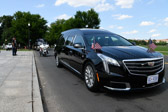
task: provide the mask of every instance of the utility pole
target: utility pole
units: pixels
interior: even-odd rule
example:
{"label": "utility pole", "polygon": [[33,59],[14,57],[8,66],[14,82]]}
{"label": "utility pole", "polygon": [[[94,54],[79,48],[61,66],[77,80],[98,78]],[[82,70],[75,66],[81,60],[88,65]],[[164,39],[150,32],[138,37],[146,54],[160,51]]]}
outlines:
{"label": "utility pole", "polygon": [[30,50],[30,23],[28,23],[28,46]]}

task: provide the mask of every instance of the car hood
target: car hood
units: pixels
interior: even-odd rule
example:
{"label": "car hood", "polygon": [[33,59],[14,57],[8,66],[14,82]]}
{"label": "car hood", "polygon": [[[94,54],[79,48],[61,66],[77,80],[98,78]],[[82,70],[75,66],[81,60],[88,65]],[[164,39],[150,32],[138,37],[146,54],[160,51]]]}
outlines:
{"label": "car hood", "polygon": [[111,46],[109,47],[102,47],[101,52],[102,50],[102,54],[103,54],[110,57],[121,60],[128,59],[132,59],[147,58],[152,58],[163,57],[163,55],[161,53],[157,52],[151,52],[146,48],[138,46]]}

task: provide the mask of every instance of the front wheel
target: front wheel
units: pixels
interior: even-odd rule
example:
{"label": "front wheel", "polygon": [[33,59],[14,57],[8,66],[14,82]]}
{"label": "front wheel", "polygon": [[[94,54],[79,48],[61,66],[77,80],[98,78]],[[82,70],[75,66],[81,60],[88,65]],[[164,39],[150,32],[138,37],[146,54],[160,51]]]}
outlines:
{"label": "front wheel", "polygon": [[62,66],[60,62],[60,60],[57,54],[56,56],[56,66],[59,68]]}
{"label": "front wheel", "polygon": [[39,50],[40,58],[42,56],[42,52],[40,51]]}
{"label": "front wheel", "polygon": [[84,70],[85,83],[87,87],[90,91],[94,92],[98,91],[99,87],[98,81],[96,75],[96,71],[94,65],[91,63],[89,62],[85,65]]}

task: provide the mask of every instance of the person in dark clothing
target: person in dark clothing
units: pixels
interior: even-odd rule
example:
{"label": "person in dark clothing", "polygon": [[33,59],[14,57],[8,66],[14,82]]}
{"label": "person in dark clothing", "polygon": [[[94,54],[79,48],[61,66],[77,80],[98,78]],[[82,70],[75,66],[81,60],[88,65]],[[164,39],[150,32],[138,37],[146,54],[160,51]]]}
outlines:
{"label": "person in dark clothing", "polygon": [[17,51],[17,44],[15,36],[12,40],[12,52],[13,56],[15,56]]}

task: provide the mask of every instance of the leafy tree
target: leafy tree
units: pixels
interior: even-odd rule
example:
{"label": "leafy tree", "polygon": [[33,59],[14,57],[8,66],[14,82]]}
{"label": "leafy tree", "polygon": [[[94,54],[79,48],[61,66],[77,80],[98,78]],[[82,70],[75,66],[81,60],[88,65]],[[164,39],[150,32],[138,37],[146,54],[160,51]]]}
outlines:
{"label": "leafy tree", "polygon": [[167,45],[167,42],[165,41],[159,41],[159,42],[155,44],[157,45]]}
{"label": "leafy tree", "polygon": [[77,23],[76,19],[72,18],[69,19],[64,22],[65,23],[61,25],[63,25],[63,30],[61,31],[63,31],[75,28],[79,28],[77,25],[78,21]]}
{"label": "leafy tree", "polygon": [[63,26],[65,22],[65,20],[64,19],[60,19],[60,20],[55,21],[57,22],[51,23],[51,24],[49,28],[47,33],[46,34],[45,38],[49,43],[50,44],[54,44],[59,37],[61,32],[64,30],[63,27]]}
{"label": "leafy tree", "polygon": [[[17,42],[24,46],[27,45],[28,45],[29,41],[32,41],[29,43],[32,43],[31,46],[34,42],[35,44],[36,39],[40,38],[44,38],[45,34],[47,30],[47,24],[46,26],[47,21],[39,15],[37,14],[32,14],[29,12],[21,12],[19,11],[14,14],[14,18],[12,22],[12,27],[13,35],[11,36],[15,36],[17,38]],[[30,26],[27,25],[30,24]]]}
{"label": "leafy tree", "polygon": [[2,23],[0,21],[0,46],[3,42],[2,37],[3,29],[1,25]]}
{"label": "leafy tree", "polygon": [[94,9],[90,9],[92,10],[88,10],[87,12],[82,11],[84,12],[78,11],[76,12],[75,17],[76,23],[76,27],[81,28],[86,28],[84,27],[93,28],[99,28],[100,21],[98,13],[95,12]]}
{"label": "leafy tree", "polygon": [[153,43],[157,44],[155,43],[157,43],[155,39],[154,38]]}
{"label": "leafy tree", "polygon": [[11,34],[12,36],[12,31],[11,26],[12,28],[12,22],[13,16],[2,16],[1,18],[0,16],[0,21],[1,25],[0,30],[0,44],[4,43],[7,44],[9,42],[11,42],[11,37],[12,39]]}
{"label": "leafy tree", "polygon": [[92,10],[88,10],[87,12],[83,11],[84,12],[80,11],[77,11],[75,15],[69,19],[67,20],[61,19],[63,20],[57,20],[56,22],[52,23],[50,29],[49,27],[49,31],[46,36],[47,37],[45,37],[48,42],[49,40],[49,43],[53,43],[52,44],[56,42],[56,41],[59,37],[61,32],[69,29],[78,28],[87,28],[85,27],[92,28],[99,28],[100,20],[98,13],[95,12],[94,9],[90,9]]}

